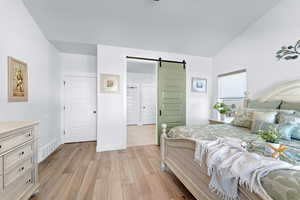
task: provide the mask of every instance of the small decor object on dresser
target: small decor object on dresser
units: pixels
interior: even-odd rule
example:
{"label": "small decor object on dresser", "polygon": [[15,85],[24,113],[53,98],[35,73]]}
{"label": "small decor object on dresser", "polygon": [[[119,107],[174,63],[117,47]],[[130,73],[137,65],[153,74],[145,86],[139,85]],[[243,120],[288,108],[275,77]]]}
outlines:
{"label": "small decor object on dresser", "polygon": [[100,80],[101,84],[100,89],[102,94],[103,93],[119,93],[120,89],[120,82],[119,84],[120,79],[120,75],[106,74],[101,74]]}
{"label": "small decor object on dresser", "polygon": [[11,102],[19,102],[28,101],[28,76],[27,65],[26,63],[11,57],[8,57],[8,101]]}
{"label": "small decor object on dresser", "polygon": [[206,93],[207,91],[207,79],[197,78],[192,78],[192,86],[191,91],[193,92]]}
{"label": "small decor object on dresser", "polygon": [[0,200],[28,200],[32,196],[38,192],[39,185],[38,180],[37,146],[38,122],[0,122]]}

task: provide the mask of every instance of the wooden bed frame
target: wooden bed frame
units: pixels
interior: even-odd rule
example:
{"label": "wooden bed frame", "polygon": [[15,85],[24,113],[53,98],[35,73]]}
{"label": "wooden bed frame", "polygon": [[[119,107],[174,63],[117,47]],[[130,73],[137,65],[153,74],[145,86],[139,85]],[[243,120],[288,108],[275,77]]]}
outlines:
{"label": "wooden bed frame", "polygon": [[[203,166],[201,168],[194,160],[195,145],[195,141],[188,139],[180,139],[168,138],[166,133],[167,131],[167,124],[162,124],[161,147],[161,169],[163,170],[170,169],[186,187],[194,196],[197,200],[215,200],[220,199],[216,194],[210,191],[209,186],[210,178],[207,174],[207,168]],[[300,80],[296,80],[298,81],[293,81],[282,84],[274,88],[269,92],[265,92],[263,96],[256,99],[260,101],[282,100],[292,102],[300,102]],[[247,191],[244,187],[239,187],[240,197],[241,200],[263,200],[269,198],[261,194],[257,194]],[[248,95],[245,99],[244,107],[247,107],[247,103],[249,100]]]}

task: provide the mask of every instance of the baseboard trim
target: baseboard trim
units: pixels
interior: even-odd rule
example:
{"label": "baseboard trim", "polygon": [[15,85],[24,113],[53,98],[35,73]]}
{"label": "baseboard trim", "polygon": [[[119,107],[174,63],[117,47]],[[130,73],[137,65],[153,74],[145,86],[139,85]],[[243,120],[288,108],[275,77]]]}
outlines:
{"label": "baseboard trim", "polygon": [[43,146],[39,147],[38,156],[38,163],[42,162],[44,160],[54,152],[61,144],[58,140],[55,139]]}
{"label": "baseboard trim", "polygon": [[98,152],[112,151],[119,150],[123,150],[127,148],[126,146],[122,145],[111,145],[103,147],[102,147],[98,144],[97,143],[96,150]]}

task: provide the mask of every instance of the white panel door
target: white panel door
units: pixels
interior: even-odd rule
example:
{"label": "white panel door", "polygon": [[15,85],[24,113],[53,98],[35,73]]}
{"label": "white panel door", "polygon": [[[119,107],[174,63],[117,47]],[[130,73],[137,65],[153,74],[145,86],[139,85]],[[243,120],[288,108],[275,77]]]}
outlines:
{"label": "white panel door", "polygon": [[140,114],[139,96],[139,89],[137,85],[133,86],[131,86],[127,87],[127,124],[130,125],[135,125],[139,124]]}
{"label": "white panel door", "polygon": [[142,124],[155,124],[156,122],[156,86],[153,84],[142,84],[141,89],[141,105],[142,103],[141,110],[141,118]]}
{"label": "white panel door", "polygon": [[65,77],[65,125],[65,131],[64,142],[68,143],[71,142],[96,141],[96,96],[97,92],[96,87],[96,77],[73,77]]}

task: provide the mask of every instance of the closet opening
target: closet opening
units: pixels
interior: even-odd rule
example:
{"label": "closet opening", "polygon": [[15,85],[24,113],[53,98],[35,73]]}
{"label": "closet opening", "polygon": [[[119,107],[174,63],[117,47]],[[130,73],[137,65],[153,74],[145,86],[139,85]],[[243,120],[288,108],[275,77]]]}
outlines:
{"label": "closet opening", "polygon": [[147,60],[133,59],[127,58],[127,124],[127,147],[145,145],[153,145],[157,144],[157,109],[157,68],[158,62],[153,60]]}

